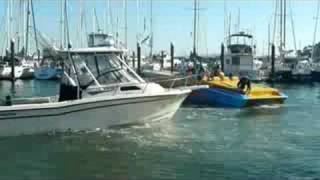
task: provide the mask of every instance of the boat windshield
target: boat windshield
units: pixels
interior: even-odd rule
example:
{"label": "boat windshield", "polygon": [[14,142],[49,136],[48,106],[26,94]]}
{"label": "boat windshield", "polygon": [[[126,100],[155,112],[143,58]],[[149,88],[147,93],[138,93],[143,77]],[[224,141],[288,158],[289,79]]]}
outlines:
{"label": "boat windshield", "polygon": [[[126,66],[122,60],[115,54],[97,54],[89,53],[81,54],[83,53],[76,54],[78,53],[72,53],[72,59],[75,65],[75,69],[76,73],[73,73],[73,76],[69,73],[74,71],[70,63],[66,67],[67,67],[66,72],[74,79],[79,81],[79,85],[83,88],[86,88],[92,85],[97,85],[97,81],[101,85],[102,85],[131,82],[137,83],[140,82],[139,78],[136,74],[129,70],[128,66]],[[78,76],[78,78],[75,78],[74,74]]]}

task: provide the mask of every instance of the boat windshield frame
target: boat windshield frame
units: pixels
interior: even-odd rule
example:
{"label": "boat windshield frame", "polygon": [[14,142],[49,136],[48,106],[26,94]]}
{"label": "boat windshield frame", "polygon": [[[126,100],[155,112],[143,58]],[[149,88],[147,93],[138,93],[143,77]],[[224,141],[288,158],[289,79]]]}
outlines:
{"label": "boat windshield frame", "polygon": [[[103,85],[119,83],[144,83],[144,80],[129,67],[121,57],[122,54],[118,52],[106,52],[84,51],[71,51],[70,56],[72,63],[69,61],[65,63],[65,68],[67,73],[70,77],[78,82],[77,84],[82,88],[80,89],[85,89],[90,86],[95,84],[99,86]],[[74,63],[74,68],[72,67]]]}

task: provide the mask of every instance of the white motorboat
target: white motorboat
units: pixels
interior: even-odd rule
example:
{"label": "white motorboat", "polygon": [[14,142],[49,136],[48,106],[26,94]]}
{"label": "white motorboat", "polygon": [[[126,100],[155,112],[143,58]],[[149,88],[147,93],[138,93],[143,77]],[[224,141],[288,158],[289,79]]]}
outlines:
{"label": "white motorboat", "polygon": [[244,32],[240,32],[235,34],[231,34],[228,38],[227,45],[227,49],[223,63],[224,63],[224,70],[225,74],[230,74],[238,76],[247,75],[250,79],[254,80],[259,81],[263,80],[264,76],[262,70],[261,71],[262,63],[260,60],[254,58],[254,53],[253,36]]}
{"label": "white motorboat", "polygon": [[20,78],[21,79],[32,79],[34,76],[34,67],[35,61],[31,60],[22,59],[21,64],[23,68],[23,72]]}
{"label": "white motorboat", "polygon": [[7,96],[4,106],[0,106],[0,136],[7,136],[38,133],[44,133],[52,131],[85,130],[90,130],[114,126],[149,122],[172,118],[184,100],[190,92],[190,89],[184,88],[174,88],[166,89],[155,83],[147,83],[128,66],[120,57],[121,51],[110,47],[95,47],[97,48],[74,49],[61,52],[64,59],[64,74],[61,80],[60,92],[58,97],[37,98],[23,99],[11,99]]}

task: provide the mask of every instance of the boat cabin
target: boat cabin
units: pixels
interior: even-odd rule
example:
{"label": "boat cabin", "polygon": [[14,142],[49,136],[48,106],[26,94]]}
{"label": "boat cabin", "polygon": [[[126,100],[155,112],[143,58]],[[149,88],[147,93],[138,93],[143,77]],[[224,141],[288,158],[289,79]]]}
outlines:
{"label": "boat cabin", "polygon": [[240,33],[233,34],[228,37],[227,45],[227,49],[225,55],[223,63],[224,63],[224,72],[227,74],[240,75],[245,75],[249,77],[250,79],[260,81],[263,77],[263,72],[261,71],[262,63],[262,62],[257,59],[254,58],[255,51],[255,47],[253,43],[253,35],[242,32],[238,32]]}
{"label": "boat cabin", "polygon": [[113,36],[111,34],[99,33],[91,33],[90,35],[89,33],[88,39],[89,37],[88,42],[88,46],[91,47],[100,47],[105,46],[110,47],[115,46],[115,42]]}
{"label": "boat cabin", "polygon": [[[71,100],[82,97],[84,95],[89,95],[96,94],[100,92],[113,91],[120,88],[120,90],[125,91],[143,89],[138,86],[134,87],[134,85],[120,87],[121,84],[140,84],[145,82],[142,78],[137,75],[124,61],[121,57],[123,51],[115,48],[116,47],[95,47],[91,48],[72,49],[68,51],[62,51],[61,53],[65,60],[64,63],[64,75],[62,79],[60,91],[60,101]],[[86,94],[82,94],[85,90]]]}

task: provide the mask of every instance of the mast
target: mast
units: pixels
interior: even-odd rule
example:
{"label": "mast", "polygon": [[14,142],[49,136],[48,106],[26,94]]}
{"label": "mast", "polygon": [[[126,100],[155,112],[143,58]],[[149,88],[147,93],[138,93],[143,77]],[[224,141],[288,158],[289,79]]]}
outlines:
{"label": "mast", "polygon": [[238,27],[237,31],[240,32],[240,8],[238,8]]}
{"label": "mast", "polygon": [[277,25],[277,19],[278,5],[278,0],[276,0],[275,7],[274,15],[274,19],[272,20],[274,20],[273,24],[274,28],[273,26],[273,32],[272,43],[275,44],[276,35]]}
{"label": "mast", "polygon": [[7,4],[7,47],[11,46],[10,45],[10,35],[11,37],[10,30],[10,23],[11,25],[10,20],[10,2],[12,1],[8,1]]}
{"label": "mast", "polygon": [[16,47],[17,45],[17,50],[20,51],[20,45],[21,37],[20,35],[22,31],[21,28],[21,24],[23,24],[23,18],[22,20],[23,14],[23,10],[22,12],[23,8],[22,10],[23,6],[21,5],[23,5],[23,1],[21,0],[19,2],[19,8],[18,17],[20,21],[17,22],[17,28],[16,32],[17,36],[17,42]]}
{"label": "mast", "polygon": [[194,20],[193,35],[193,55],[196,55],[196,43],[197,39],[196,35],[197,25],[197,11],[196,13],[197,9],[197,0],[194,0]]}
{"label": "mast", "polygon": [[27,13],[26,26],[26,30],[25,45],[25,49],[24,56],[25,58],[28,54],[28,49],[29,33],[29,27],[30,19],[29,21],[30,11],[30,0],[28,0],[27,3]]}
{"label": "mast", "polygon": [[315,21],[316,19],[315,26],[313,40],[313,44],[312,48],[311,59],[313,62],[314,55],[315,43],[317,30],[318,24],[319,14],[320,0],[318,0],[317,7],[316,16]]}
{"label": "mast", "polygon": [[33,22],[33,28],[35,37],[36,51],[37,49],[38,59],[39,61],[40,57],[40,51],[38,45],[37,31],[36,26],[34,12],[33,0],[29,0],[31,1],[31,7]]}
{"label": "mast", "polygon": [[63,0],[61,0],[60,3],[60,9],[61,7],[60,16],[60,49],[64,48],[63,47],[64,42],[63,44],[64,41],[65,43],[64,36],[64,28],[63,24],[64,20],[63,5]]}
{"label": "mast", "polygon": [[152,57],[153,51],[153,0],[150,0],[150,57]]}
{"label": "mast", "polygon": [[137,31],[136,29],[137,32],[136,37],[136,41],[139,42],[139,31],[140,23],[140,19],[139,12],[140,14],[139,4],[139,0],[136,0],[136,6],[137,20],[136,18],[137,26]]}
{"label": "mast", "polygon": [[124,8],[125,13],[124,11],[125,21],[125,47],[127,50],[127,42],[128,44],[127,37],[128,24],[127,17],[127,0],[124,0],[125,10]]}
{"label": "mast", "polygon": [[92,15],[93,28],[92,26],[93,30],[93,34],[94,33],[96,32],[96,20],[94,14],[95,16],[95,8],[93,8]]}
{"label": "mast", "polygon": [[23,1],[23,21],[22,30],[22,34],[21,32],[22,36],[23,40],[22,39],[23,52],[25,52],[25,50],[26,38],[25,33],[27,29],[26,24],[27,20],[26,7],[27,9],[26,1]]}
{"label": "mast", "polygon": [[297,46],[296,42],[295,29],[293,17],[292,8],[292,7],[290,2],[290,12],[291,22],[292,30],[294,45],[295,51],[297,51]]}
{"label": "mast", "polygon": [[286,0],[282,0],[284,1],[284,7],[283,20],[284,18],[283,23],[283,27],[284,25],[283,30],[283,47],[285,50],[286,42]]}
{"label": "mast", "polygon": [[[227,20],[226,9],[227,9],[226,6],[226,1],[224,1],[224,38],[225,38],[227,37],[227,21],[226,18]],[[225,39],[224,40],[224,44],[225,43]]]}
{"label": "mast", "polygon": [[94,33],[96,29],[95,30],[96,26],[98,31],[96,32],[100,33],[102,30],[100,27],[100,26],[96,12],[96,10],[97,9],[93,8],[93,15],[94,29]]}
{"label": "mast", "polygon": [[282,31],[283,29],[283,22],[282,24],[283,17],[282,12],[283,14],[283,5],[282,7],[283,3],[283,0],[280,0],[280,48],[279,46],[280,50],[280,54],[282,55],[283,51],[282,53],[283,41],[282,43],[283,37],[282,38],[283,33]]}
{"label": "mast", "polygon": [[83,23],[82,25],[83,19],[83,2],[84,1],[80,0],[80,18],[79,27],[80,45],[78,46],[83,47]]}

